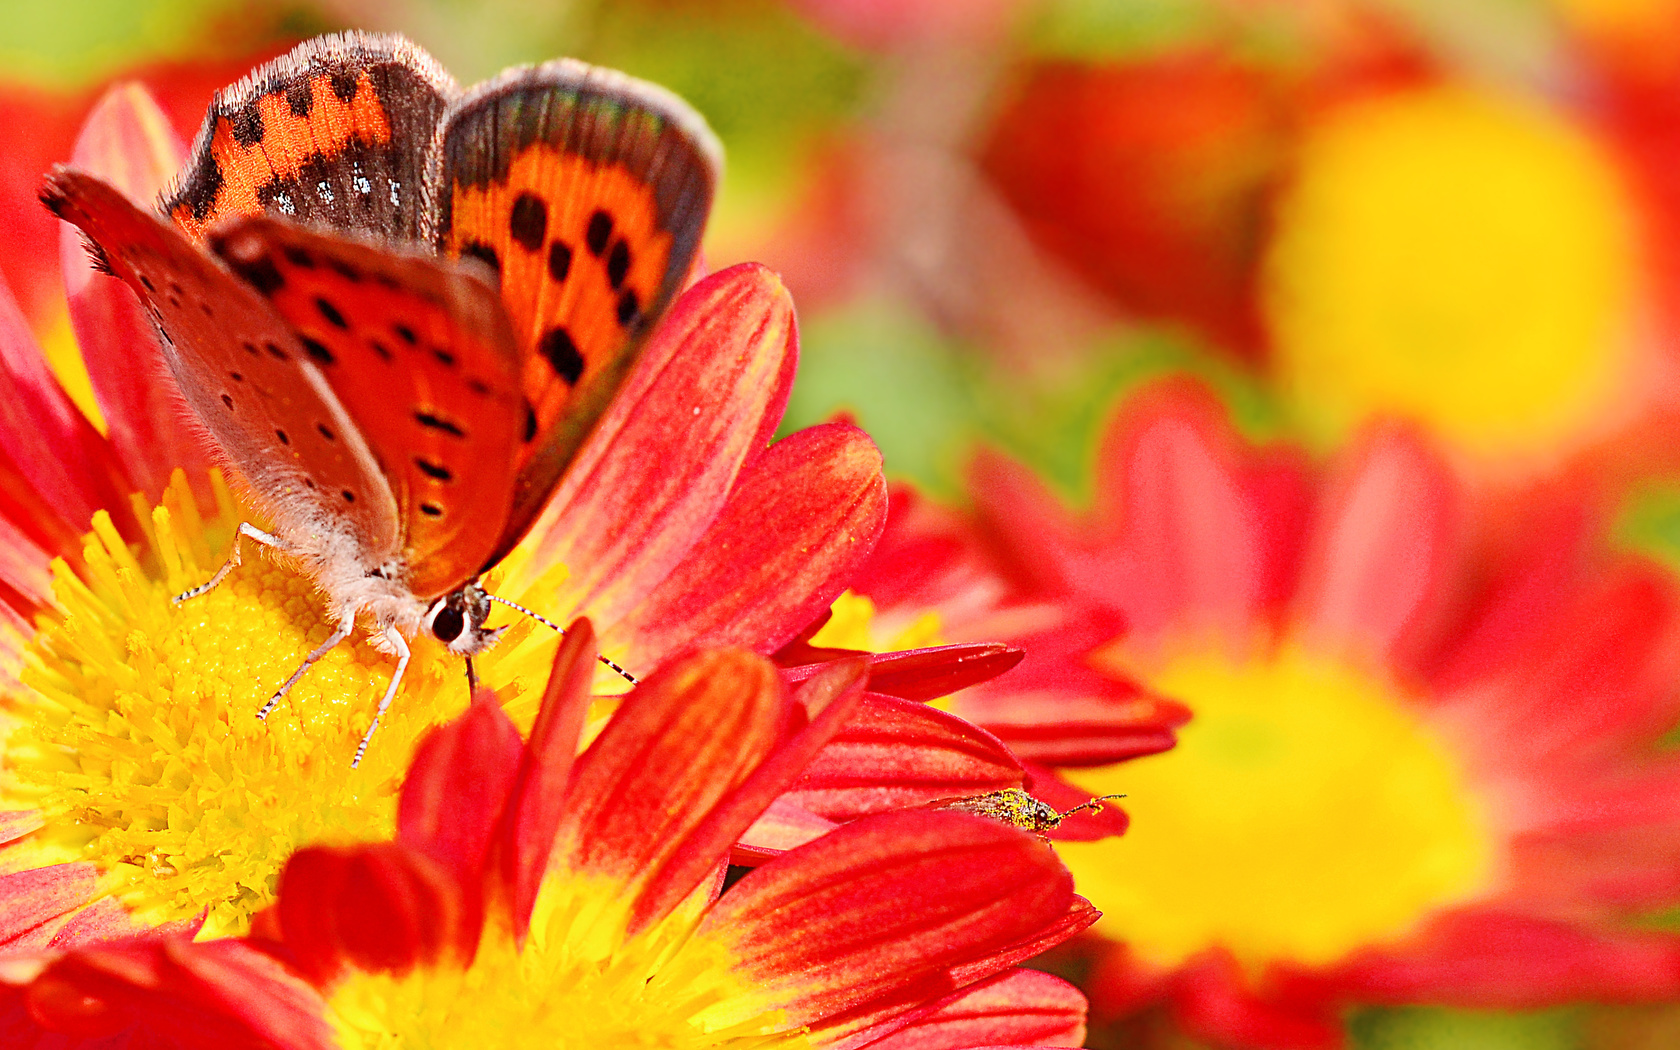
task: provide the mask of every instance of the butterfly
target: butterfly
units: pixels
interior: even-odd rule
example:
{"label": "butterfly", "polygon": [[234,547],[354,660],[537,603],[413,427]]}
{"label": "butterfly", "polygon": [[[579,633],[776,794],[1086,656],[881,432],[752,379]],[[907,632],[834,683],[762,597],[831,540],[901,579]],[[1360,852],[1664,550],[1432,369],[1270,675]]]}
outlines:
{"label": "butterfly", "polygon": [[49,174],[41,199],[84,234],[98,266],[131,286],[154,321],[163,355],[188,405],[274,531],[242,522],[227,563],[178,601],[206,592],[239,564],[242,537],[291,555],[324,593],[335,629],[259,711],[264,718],[308,668],[353,632],[359,614],[372,622],[374,645],[396,657],[396,670],[352,761],[359,764],[404,675],[411,639],[423,630],[469,661],[500,633],[485,626],[493,600],[478,580],[520,542],[631,368],[644,342],[692,268],[721,168],[721,149],[702,117],[668,90],[568,58],[515,69],[463,91],[433,59],[403,37],[350,33],[312,39],[216,95],[178,179],[149,210],[92,174],[61,166]]}

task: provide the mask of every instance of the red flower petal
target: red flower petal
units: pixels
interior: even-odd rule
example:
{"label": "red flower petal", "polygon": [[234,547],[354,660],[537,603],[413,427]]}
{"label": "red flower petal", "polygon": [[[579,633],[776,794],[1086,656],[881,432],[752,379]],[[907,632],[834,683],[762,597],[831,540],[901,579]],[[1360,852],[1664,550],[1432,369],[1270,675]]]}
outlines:
{"label": "red flower petal", "polygon": [[830,820],[847,821],[868,814],[900,809],[955,796],[980,794],[1022,785],[1025,777],[1020,765],[1002,744],[985,731],[954,716],[919,703],[873,694],[866,696],[856,716],[810,764],[784,796],[792,804]]}
{"label": "red flower petal", "polygon": [[746,866],[757,866],[777,855],[805,844],[835,829],[839,823],[811,814],[782,796],[776,799],[743,834],[731,852],[730,864]]}
{"label": "red flower petal", "polygon": [[542,702],[508,800],[502,848],[503,878],[517,936],[523,939],[563,813],[567,786],[588,709],[596,659],[593,629],[589,620],[581,617],[569,626],[556,653]]}
{"label": "red flower petal", "polygon": [[649,879],[630,916],[628,929],[631,934],[674,909],[729,852],[730,848],[851,718],[863,697],[862,686],[869,667],[865,658],[836,661],[801,686],[793,700],[807,711],[818,712],[815,719],[767,758],[728,798],[720,803],[682,842],[663,869]]}
{"label": "red flower petal", "polygon": [[772,653],[793,637],[840,593],[854,569],[870,552],[884,524],[886,495],[879,450],[861,430],[840,423],[801,430],[770,447],[743,471],[723,512],[683,563],[621,622],[603,632],[605,649],[619,643],[634,649],[638,662],[657,665],[667,654],[693,648],[736,645]]}
{"label": "red flower petal", "polygon": [[233,939],[194,945],[180,938],[151,939],[71,954],[50,965],[22,994],[31,1020],[59,1036],[44,1036],[37,1027],[32,1033],[16,1012],[0,1008],[0,1031],[8,1045],[57,1049],[80,1044],[63,1037],[88,1039],[130,1033],[109,1046],[203,1048],[283,1047],[287,1050],[328,1050],[336,1045],[319,996],[274,959]]}
{"label": "red flower petal", "polygon": [[787,1010],[790,1024],[836,1025],[842,1012],[867,1010],[875,1001],[924,1000],[957,988],[952,972],[979,956],[1037,933],[1064,915],[1072,896],[1071,878],[1047,845],[1012,827],[956,812],[906,811],[865,818],[757,868],[727,893],[703,920],[698,933],[726,943],[738,959],[737,968]]}
{"label": "red flower petal", "polygon": [[[64,224],[60,230],[60,253],[71,320],[107,429],[108,440],[135,481],[150,498],[158,498],[175,468],[184,468],[190,480],[206,485],[207,446],[189,427],[181,425],[181,396],[159,352],[151,324],[134,295],[123,283],[96,274],[80,232]],[[184,151],[181,141],[150,93],[138,83],[123,83],[110,88],[90,112],[71,154],[71,163],[109,181],[137,203],[149,208],[180,167]]]}
{"label": "red flower petal", "polygon": [[[873,654],[867,688],[870,692],[916,701],[932,700],[997,677],[1019,664],[1025,652],[999,642],[956,644],[930,648]],[[821,664],[809,663],[787,668],[783,676],[790,682],[803,681]],[[812,650],[819,652],[839,653],[843,650]]]}
{"label": "red flower petal", "polygon": [[274,919],[298,969],[316,986],[327,986],[346,966],[368,971],[400,972],[439,960],[452,949],[461,960],[469,959],[481,930],[475,918],[469,925],[460,885],[449,870],[398,841],[347,849],[309,848],[294,854],[282,871]]}
{"label": "red flower petal", "polygon": [[682,843],[770,754],[787,723],[789,710],[784,688],[773,667],[762,658],[735,649],[705,652],[667,665],[634,689],[574,769],[555,845],[553,865],[620,878],[632,891],[645,887],[674,856]]}
{"label": "red flower petal", "polygon": [[[87,530],[95,510],[107,509],[125,535],[141,535],[126,498],[133,488],[103,438],[73,403],[47,367],[43,353],[29,331],[9,288],[0,280],[0,456],[21,486],[7,494],[8,501],[24,501],[34,520],[54,523],[53,537],[74,536],[69,545],[53,552],[74,557],[79,554],[79,536]],[[6,477],[9,491],[13,477]]]}
{"label": "red flower petal", "polygon": [[487,860],[522,761],[523,745],[518,733],[491,691],[480,689],[464,715],[429,732],[417,749],[401,791],[398,812],[398,840],[440,864],[457,881],[467,913],[462,922],[476,929],[485,881]]}
{"label": "red flower petal", "polygon": [[1371,433],[1351,457],[1348,476],[1330,488],[1321,511],[1325,522],[1316,532],[1317,541],[1304,570],[1297,614],[1305,637],[1333,651],[1351,646],[1368,655],[1386,655],[1439,587],[1447,564],[1456,551],[1452,542],[1456,528],[1455,485],[1444,464],[1406,432],[1387,430]]}
{"label": "red flower petal", "polygon": [[1012,970],[966,988],[914,1023],[881,1040],[867,1044],[871,1050],[966,1050],[994,1044],[1073,1047],[1084,1043],[1087,1001],[1077,988],[1050,974],[1029,970]]}
{"label": "red flower petal", "polygon": [[780,420],[797,362],[797,337],[791,300],[777,276],[757,264],[743,264],[707,277],[681,296],[650,340],[632,374],[561,483],[533,532],[536,555],[542,565],[560,561],[572,570],[554,600],[563,606],[585,609],[597,623],[612,624],[630,610],[679,564],[721,511],[743,466],[765,447]]}
{"label": "red flower petal", "polygon": [[[68,863],[20,871],[0,876],[0,946],[19,947],[18,940],[51,920],[89,903],[101,882],[98,869],[87,863]],[[50,933],[40,939],[43,945]]]}
{"label": "red flower petal", "polygon": [[17,811],[0,811],[0,844],[12,842],[44,826],[44,818],[39,810],[19,810]]}

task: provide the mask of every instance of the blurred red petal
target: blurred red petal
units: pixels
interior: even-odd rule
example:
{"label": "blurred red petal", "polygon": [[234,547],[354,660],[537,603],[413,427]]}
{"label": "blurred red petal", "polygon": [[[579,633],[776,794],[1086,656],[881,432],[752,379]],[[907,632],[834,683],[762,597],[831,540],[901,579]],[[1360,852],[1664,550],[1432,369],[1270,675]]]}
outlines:
{"label": "blurred red petal", "polygon": [[[185,469],[188,478],[202,485],[209,461],[207,444],[184,421],[182,398],[159,351],[153,327],[133,293],[120,282],[95,272],[82,235],[71,226],[60,224],[60,254],[71,321],[107,430],[107,437],[132,478],[151,499],[159,498],[173,469]],[[131,82],[111,87],[89,113],[70,157],[74,165],[106,179],[139,204],[149,209],[179,168],[185,148],[165,115],[145,87]]]}
{"label": "blurred red petal", "polygon": [[23,870],[0,876],[0,946],[18,946],[16,942],[45,923],[91,902],[100,885],[100,873],[94,865],[83,863],[67,863]]}
{"label": "blurred red petal", "polygon": [[[990,643],[964,643],[930,648],[874,654],[871,661],[868,688],[870,692],[916,701],[932,700],[997,677],[1019,664],[1025,654],[1023,650],[996,642]],[[814,663],[790,667],[783,673],[790,682],[802,681],[820,665]]]}
{"label": "blurred red petal", "polygon": [[276,914],[278,927],[295,965],[315,986],[327,986],[347,967],[374,972],[403,973],[415,966],[433,963],[452,953],[461,960],[469,958],[480,933],[476,921],[469,926],[459,884],[449,870],[398,841],[344,849],[313,847],[295,853],[281,872]]}

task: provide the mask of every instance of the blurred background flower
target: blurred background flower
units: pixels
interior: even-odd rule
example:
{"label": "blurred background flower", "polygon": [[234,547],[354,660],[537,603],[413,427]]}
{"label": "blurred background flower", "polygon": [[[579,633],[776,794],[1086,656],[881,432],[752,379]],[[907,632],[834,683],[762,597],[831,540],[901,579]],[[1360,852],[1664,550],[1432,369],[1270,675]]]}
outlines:
{"label": "blurred background flower", "polygon": [[[1002,639],[1059,653],[1101,652],[1085,682],[1040,680],[1033,662],[952,702],[1022,752],[1095,790],[1127,792],[1133,827],[1124,839],[1061,847],[1080,881],[1120,881],[1097,940],[1057,964],[1097,995],[1091,1046],[1249,1045],[1289,1041],[1252,1023],[1258,974],[1311,1038],[1373,1047],[1629,1048],[1672,1044],[1680,1009],[1596,1003],[1671,995],[1653,963],[1625,981],[1584,964],[1547,982],[1532,951],[1504,955],[1512,982],[1488,994],[1489,960],[1443,949],[1441,922],[1479,901],[1625,947],[1679,926],[1680,826],[1649,786],[1668,762],[1680,678],[1665,642],[1680,528],[1680,1],[1645,0],[62,0],[0,17],[0,268],[71,398],[90,405],[56,263],[57,229],[34,200],[41,170],[70,154],[78,125],[111,78],[143,78],[177,127],[193,129],[212,90],[305,35],[347,26],[408,32],[467,83],[515,62],[572,54],[664,83],[696,104],[725,142],[729,166],[705,251],[713,268],[756,259],[783,274],[799,309],[803,360],[783,432],[844,416],[871,433],[895,482],[891,542],[813,645]],[[1367,754],[1435,769],[1432,793],[1377,817],[1312,806],[1314,791],[1211,766],[1207,744],[1260,686],[1301,715],[1281,737],[1300,756]],[[1336,551],[1373,551],[1432,513],[1452,540],[1414,529],[1410,556],[1366,581],[1379,598],[1422,586],[1406,624],[1357,657],[1308,637]],[[1336,886],[1221,899],[1267,938],[1151,901],[1162,886],[1225,895],[1203,870],[1351,856],[1370,838],[1390,859],[1316,871]],[[1152,466],[1102,435],[1138,435],[1168,375],[1196,378],[1183,429]],[[1353,495],[1388,439],[1416,452],[1388,480],[1430,478],[1394,515],[1361,515]],[[1387,889],[1426,838],[1455,858],[1401,908]],[[1159,749],[1190,711],[1184,749],[1106,769],[1092,762]],[[1333,693],[1379,720],[1357,727],[1307,703]],[[1196,821],[1242,819],[1247,854]],[[1528,784],[1520,830],[1507,818],[1512,783]],[[1261,633],[1302,647],[1221,648]],[[1202,1014],[1186,1007],[1186,974],[1201,974]],[[1262,581],[1236,571],[1258,549]],[[1415,560],[1450,549],[1450,566]]]}

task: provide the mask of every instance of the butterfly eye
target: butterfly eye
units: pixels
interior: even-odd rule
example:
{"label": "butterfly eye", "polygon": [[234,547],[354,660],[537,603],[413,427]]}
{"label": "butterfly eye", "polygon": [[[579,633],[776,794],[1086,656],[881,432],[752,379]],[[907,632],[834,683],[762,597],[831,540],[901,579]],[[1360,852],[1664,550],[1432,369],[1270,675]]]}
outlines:
{"label": "butterfly eye", "polygon": [[446,606],[437,613],[431,624],[432,633],[440,641],[447,644],[459,637],[465,626],[465,619],[461,610],[453,606]]}

